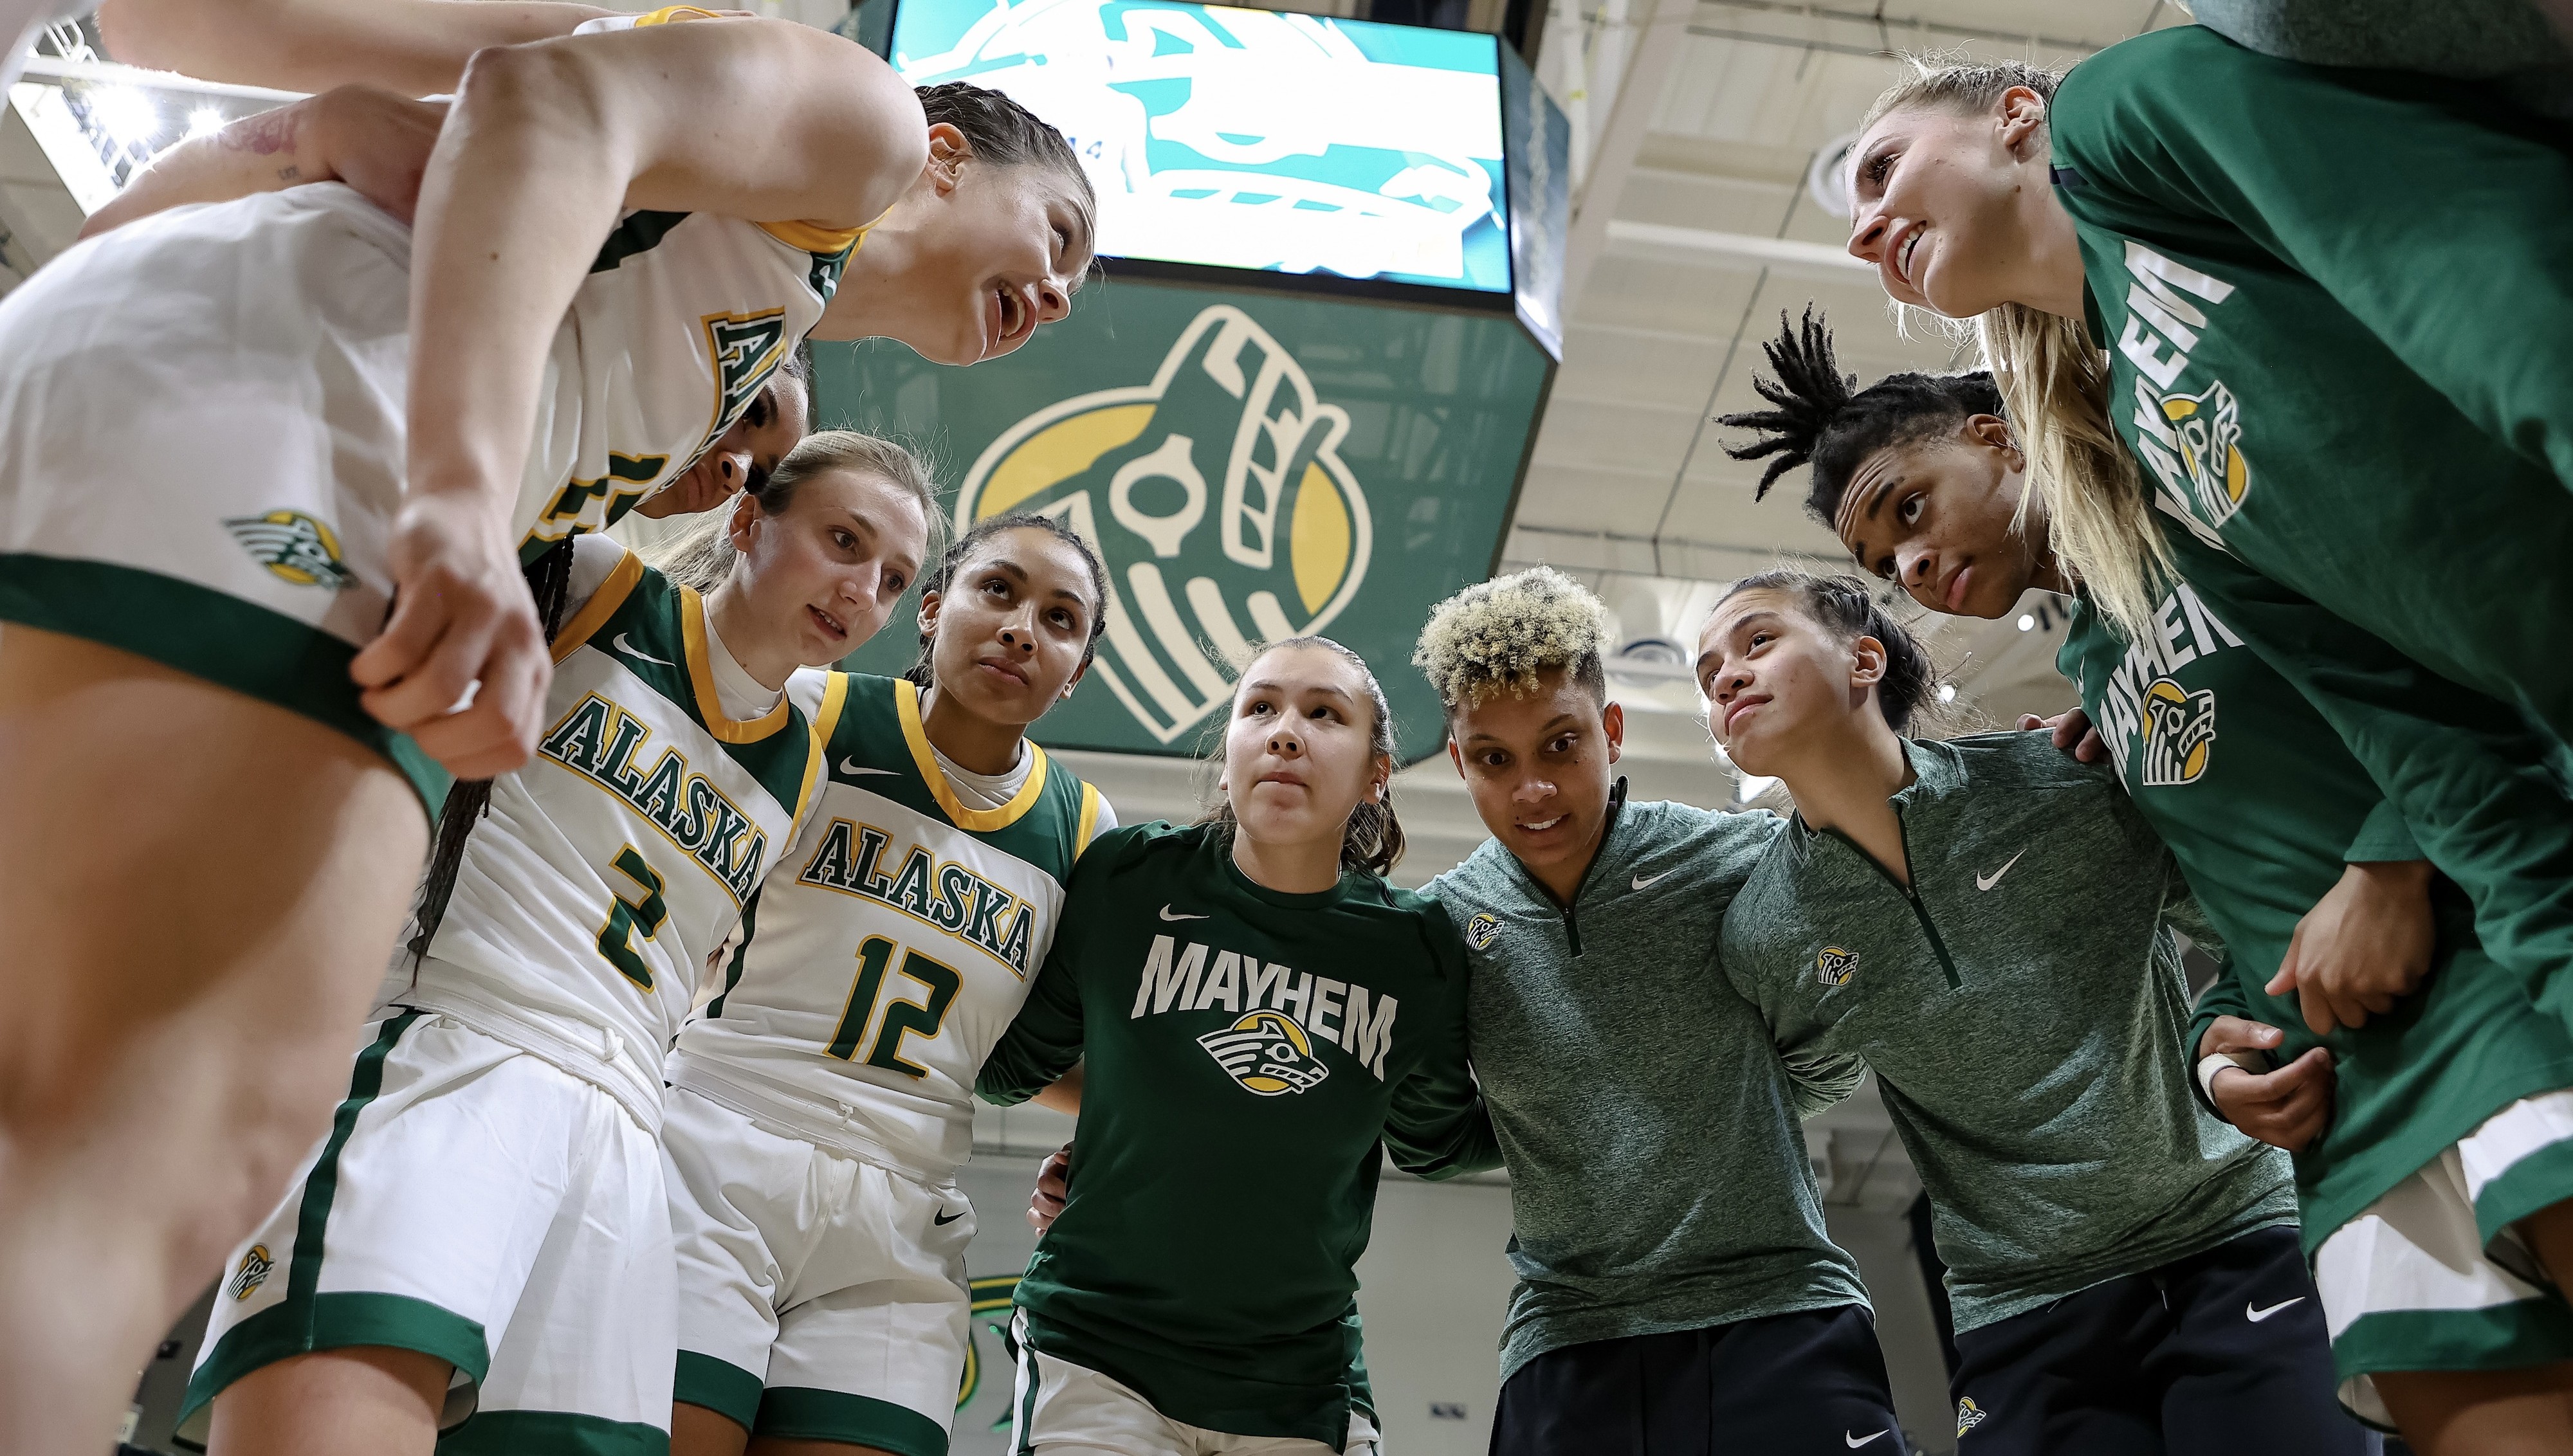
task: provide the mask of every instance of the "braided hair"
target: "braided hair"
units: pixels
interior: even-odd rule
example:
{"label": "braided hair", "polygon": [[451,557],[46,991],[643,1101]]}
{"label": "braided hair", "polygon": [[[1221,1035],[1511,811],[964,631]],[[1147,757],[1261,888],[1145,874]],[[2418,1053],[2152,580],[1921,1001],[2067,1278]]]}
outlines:
{"label": "braided hair", "polygon": [[1977,414],[2004,415],[2002,396],[1991,375],[1982,371],[1948,374],[1897,372],[1863,389],[1838,370],[1830,332],[1809,305],[1799,326],[1781,314],[1781,336],[1762,345],[1771,374],[1754,376],[1754,389],[1775,408],[1723,415],[1718,424],[1759,432],[1749,444],[1723,446],[1731,457],[1747,461],[1773,456],[1754,493],[1762,499],[1779,476],[1801,464],[1813,465],[1806,510],[1826,525],[1834,524],[1847,485],[1861,464],[1884,448],[1953,435]]}

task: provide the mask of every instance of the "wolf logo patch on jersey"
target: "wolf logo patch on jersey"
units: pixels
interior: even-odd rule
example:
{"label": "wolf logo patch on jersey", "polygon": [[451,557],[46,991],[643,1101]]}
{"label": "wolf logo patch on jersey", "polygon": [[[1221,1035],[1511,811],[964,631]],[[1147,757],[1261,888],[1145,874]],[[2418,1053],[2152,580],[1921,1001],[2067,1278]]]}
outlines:
{"label": "wolf logo patch on jersey", "polygon": [[1477,913],[1469,919],[1464,930],[1464,938],[1470,948],[1476,951],[1488,950],[1497,938],[1500,926],[1497,917],[1489,913]]}
{"label": "wolf logo patch on jersey", "polygon": [[2193,490],[2196,506],[2209,525],[2220,527],[2237,511],[2248,488],[2248,466],[2238,446],[2241,432],[2238,402],[2224,383],[2213,382],[2199,395],[2167,395],[2161,401],[2161,408],[2178,441],[2181,466]]}
{"label": "wolf logo patch on jersey", "polygon": [[229,518],[223,522],[250,554],[276,576],[293,584],[320,586],[338,591],[356,580],[343,561],[336,533],[323,521],[302,511],[281,508],[253,516]]}
{"label": "wolf logo patch on jersey", "polygon": [[1239,1085],[1265,1097],[1306,1091],[1326,1080],[1329,1071],[1314,1055],[1306,1033],[1294,1021],[1275,1011],[1260,1010],[1246,1015],[1229,1028],[1198,1038],[1200,1044]]}
{"label": "wolf logo patch on jersey", "polygon": [[263,1284],[274,1268],[273,1257],[265,1245],[255,1243],[246,1251],[236,1272],[226,1286],[227,1291],[238,1301],[245,1300]]}
{"label": "wolf logo patch on jersey", "polygon": [[2166,676],[2150,682],[2144,694],[2141,729],[2145,751],[2142,777],[2145,786],[2178,786],[2196,781],[2205,771],[2215,734],[2215,695],[2211,689],[2191,693]]}
{"label": "wolf logo patch on jersey", "polygon": [[1958,1435],[1961,1439],[1968,1431],[1981,1424],[1988,1418],[1988,1413],[1981,1409],[1971,1397],[1962,1397],[1959,1401],[1957,1413],[1958,1421]]}
{"label": "wolf logo patch on jersey", "polygon": [[1858,958],[1856,954],[1837,947],[1827,946],[1820,951],[1816,959],[1815,967],[1817,980],[1823,987],[1834,988],[1847,984],[1854,975],[1858,966]]}

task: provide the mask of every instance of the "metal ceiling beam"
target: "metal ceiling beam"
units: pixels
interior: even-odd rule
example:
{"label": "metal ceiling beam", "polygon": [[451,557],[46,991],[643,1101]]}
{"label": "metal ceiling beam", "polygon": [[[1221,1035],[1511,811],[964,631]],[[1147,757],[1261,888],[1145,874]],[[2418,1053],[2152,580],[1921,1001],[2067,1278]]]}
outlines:
{"label": "metal ceiling beam", "polygon": [[1696,0],[1658,0],[1628,53],[1628,63],[1614,97],[1611,114],[1590,164],[1569,226],[1561,313],[1568,320],[1575,319],[1586,281],[1606,247],[1607,232],[1683,44],[1683,36],[1694,14]]}

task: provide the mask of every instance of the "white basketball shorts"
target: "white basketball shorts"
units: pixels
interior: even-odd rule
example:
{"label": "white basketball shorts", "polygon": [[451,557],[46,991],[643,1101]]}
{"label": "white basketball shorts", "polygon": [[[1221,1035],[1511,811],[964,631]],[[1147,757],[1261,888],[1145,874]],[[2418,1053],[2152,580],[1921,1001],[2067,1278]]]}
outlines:
{"label": "white basketball shorts", "polygon": [[371,1345],[421,1351],[453,1364],[440,1456],[546,1450],[612,1456],[666,1452],[671,1391],[672,1265],[660,1157],[652,1134],[603,1089],[436,1013],[403,1010],[373,1025],[331,1128],[270,1219],[231,1259],[183,1409],[180,1433],[202,1442],[215,1395],[255,1369],[306,1352]]}
{"label": "white basketball shorts", "polygon": [[667,1092],[662,1138],[678,1273],[677,1399],[718,1411],[759,1436],[867,1445],[902,1456],[945,1456],[965,1364],[971,1299],[964,1256],[977,1222],[970,1202],[952,1182],[933,1183],[807,1139],[784,1124],[725,1106],[685,1086]]}
{"label": "white basketball shorts", "polygon": [[1378,1456],[1378,1432],[1366,1411],[1351,1408],[1346,1441],[1336,1454],[1324,1442],[1292,1437],[1248,1436],[1211,1430],[1165,1417],[1141,1393],[1109,1376],[1054,1355],[1040,1353],[1026,1339],[1023,1315],[1014,1324],[1019,1355],[1011,1451],[1014,1456]]}
{"label": "white basketball shorts", "polygon": [[2327,1237],[2314,1254],[2315,1281],[2323,1304],[2344,1406],[2362,1419],[2390,1430],[2391,1420],[2369,1377],[2378,1371],[2514,1370],[2573,1358],[2573,1308],[2510,1225],[2527,1214],[2573,1197],[2573,1089],[2525,1098],[2506,1106]]}

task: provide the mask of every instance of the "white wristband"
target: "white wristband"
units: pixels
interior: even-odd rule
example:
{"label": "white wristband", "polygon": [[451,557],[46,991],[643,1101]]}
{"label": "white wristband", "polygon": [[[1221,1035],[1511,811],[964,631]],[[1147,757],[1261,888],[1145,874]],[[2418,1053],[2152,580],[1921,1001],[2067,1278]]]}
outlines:
{"label": "white wristband", "polygon": [[2222,1070],[2230,1068],[2238,1069],[2240,1065],[2224,1054],[2212,1054],[2201,1059],[2196,1070],[2198,1083],[2210,1105],[2214,1105],[2213,1087],[2215,1077]]}

